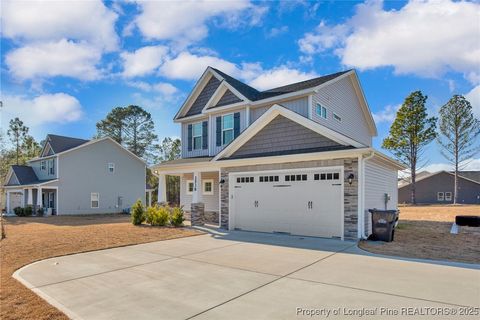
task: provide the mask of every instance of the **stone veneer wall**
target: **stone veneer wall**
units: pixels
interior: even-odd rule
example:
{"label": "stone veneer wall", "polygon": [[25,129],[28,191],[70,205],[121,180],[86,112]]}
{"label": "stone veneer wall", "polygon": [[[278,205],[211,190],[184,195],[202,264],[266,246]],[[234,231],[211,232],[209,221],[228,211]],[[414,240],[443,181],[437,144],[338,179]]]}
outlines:
{"label": "stone veneer wall", "polygon": [[[205,223],[209,224],[213,224],[218,225],[219,219],[219,215],[217,211],[205,211],[204,214],[205,219]],[[189,210],[184,210],[184,216],[185,220],[190,221],[191,219],[191,211]]]}
{"label": "stone veneer wall", "polygon": [[[228,227],[229,203],[229,182],[228,177],[229,173],[236,172],[261,171],[270,170],[277,170],[307,168],[335,166],[344,166],[344,239],[357,239],[358,203],[358,158],[347,158],[345,159],[318,160],[314,161],[297,162],[276,164],[267,164],[225,168],[221,168],[221,177],[225,182],[221,187],[220,193],[221,195],[221,227],[227,229]],[[351,172],[355,177],[351,186],[347,179]]]}

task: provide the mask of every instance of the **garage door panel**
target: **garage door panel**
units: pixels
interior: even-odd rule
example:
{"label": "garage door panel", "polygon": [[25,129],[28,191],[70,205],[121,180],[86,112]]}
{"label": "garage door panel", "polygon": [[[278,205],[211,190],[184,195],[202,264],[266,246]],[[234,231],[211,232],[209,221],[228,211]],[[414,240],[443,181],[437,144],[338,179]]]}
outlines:
{"label": "garage door panel", "polygon": [[235,178],[234,195],[235,227],[246,230],[270,232],[286,232],[299,235],[331,237],[337,237],[341,236],[343,214],[341,203],[343,189],[340,178],[340,171],[327,168],[320,168],[312,170],[300,171],[263,172],[252,174],[240,174]]}

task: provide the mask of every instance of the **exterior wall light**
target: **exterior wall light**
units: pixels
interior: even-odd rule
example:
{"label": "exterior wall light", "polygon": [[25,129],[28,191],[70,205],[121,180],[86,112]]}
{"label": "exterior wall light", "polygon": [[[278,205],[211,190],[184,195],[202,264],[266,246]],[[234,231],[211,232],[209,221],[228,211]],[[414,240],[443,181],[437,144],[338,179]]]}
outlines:
{"label": "exterior wall light", "polygon": [[353,173],[350,173],[347,179],[348,179],[348,183],[351,185],[353,183],[354,175]]}

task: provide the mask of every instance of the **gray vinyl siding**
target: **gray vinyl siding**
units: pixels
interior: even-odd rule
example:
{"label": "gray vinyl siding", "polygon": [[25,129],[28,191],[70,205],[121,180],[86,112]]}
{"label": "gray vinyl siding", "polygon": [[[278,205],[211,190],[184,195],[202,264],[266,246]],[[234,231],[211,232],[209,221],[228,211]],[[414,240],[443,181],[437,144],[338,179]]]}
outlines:
{"label": "gray vinyl siding", "polygon": [[9,180],[8,180],[6,185],[19,185],[19,182],[15,174],[16,173],[12,173],[12,174]]}
{"label": "gray vinyl siding", "polygon": [[398,208],[398,189],[397,185],[398,171],[395,169],[387,167],[374,159],[370,159],[365,162],[365,203],[364,201],[365,209],[365,225],[369,235],[371,232],[371,216],[367,209],[385,209],[384,193],[388,193],[391,198],[387,205],[387,210],[393,210]]}
{"label": "gray vinyl siding", "polygon": [[[288,109],[306,117],[308,117],[308,97],[305,97],[288,101],[280,102],[278,104]],[[250,124],[251,124],[267,111],[274,103],[270,105],[255,108],[251,108],[250,120]]]}
{"label": "gray vinyl siding", "polygon": [[[193,141],[192,144],[192,150],[188,152],[188,125],[191,124],[197,123],[199,122],[208,121],[208,118],[203,118],[203,119],[190,122],[182,123],[181,127],[182,133],[181,131],[182,151],[182,158],[187,158],[204,156],[208,156],[209,152],[209,148],[205,149],[200,149],[194,150],[193,147]],[[210,141],[212,140],[209,136],[209,146],[211,145]]]}
{"label": "gray vinyl siding", "polygon": [[[56,156],[55,157],[45,158],[44,159],[30,162],[28,165],[32,167],[39,180],[43,180],[56,179],[58,176],[57,167],[58,169],[57,162],[58,160]],[[54,166],[55,170],[53,175],[49,174],[48,163],[51,159],[54,159]],[[42,161],[46,161],[46,166],[45,170],[41,170],[41,163]]]}
{"label": "gray vinyl siding", "polygon": [[200,114],[202,110],[205,106],[216,90],[219,86],[221,82],[214,76],[211,76],[210,80],[207,83],[204,88],[200,93],[188,111],[185,116],[189,116],[193,115]]}
{"label": "gray vinyl siding", "polygon": [[[312,119],[321,124],[361,143],[368,146],[372,146],[372,141],[366,119],[361,107],[360,102],[356,94],[352,81],[349,76],[323,88],[317,93],[313,95],[312,102]],[[316,114],[316,106],[318,103],[327,108],[327,120]],[[341,123],[333,118],[333,112],[342,118]]]}
{"label": "gray vinyl siding", "polygon": [[[131,207],[136,200],[140,199],[145,203],[145,164],[140,161],[113,142],[108,140],[103,140],[59,156],[59,165],[58,198],[59,214],[84,214],[121,212],[123,208]],[[99,193],[99,208],[91,208],[91,193]],[[115,170],[113,174],[108,172],[108,163],[115,163]],[[122,197],[122,207],[117,208],[118,197]]]}
{"label": "gray vinyl siding", "polygon": [[[205,172],[201,174],[202,179],[213,179],[213,188],[214,192],[213,195],[202,195],[205,206],[205,211],[218,211],[219,205],[219,193],[218,172]],[[191,208],[192,196],[187,194],[187,187],[186,180],[193,180],[193,174],[183,174],[180,179],[180,204],[185,207],[183,208],[189,212]],[[201,187],[203,191],[203,182]]]}
{"label": "gray vinyl siding", "polygon": [[226,145],[217,146],[216,143],[216,117],[225,115],[238,112],[240,113],[240,133],[244,131],[246,128],[246,110],[244,109],[239,109],[241,110],[230,111],[220,114],[218,114],[212,115],[212,120],[210,124],[210,140],[209,142],[210,156],[214,156],[224,149]]}
{"label": "gray vinyl siding", "polygon": [[[453,204],[454,184],[454,176],[446,172],[441,172],[437,174],[417,181],[416,184],[416,199],[419,204]],[[458,197],[457,202],[460,204],[480,204],[480,184],[467,180],[463,179],[459,177],[458,182]],[[399,203],[411,203],[411,195],[410,184],[398,189]],[[438,201],[437,196],[438,192],[452,192],[452,201]]]}
{"label": "gray vinyl siding", "polygon": [[243,101],[239,98],[229,90],[227,88],[227,90],[219,100],[215,106],[213,107],[218,107],[227,105]]}
{"label": "gray vinyl siding", "polygon": [[276,152],[318,148],[334,146],[338,146],[339,144],[297,123],[279,115],[269,123],[232,155],[232,157],[251,155],[262,153]]}

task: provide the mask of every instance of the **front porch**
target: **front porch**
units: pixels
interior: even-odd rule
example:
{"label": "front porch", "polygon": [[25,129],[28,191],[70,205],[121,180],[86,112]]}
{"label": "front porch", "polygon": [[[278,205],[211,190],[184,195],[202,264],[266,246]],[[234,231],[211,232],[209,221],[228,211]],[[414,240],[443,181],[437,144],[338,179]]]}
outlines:
{"label": "front porch", "polygon": [[185,172],[171,171],[155,172],[159,179],[158,198],[158,203],[170,203],[171,199],[167,199],[167,176],[171,175],[180,177],[180,204],[184,209],[186,221],[191,223],[192,226],[209,224],[208,225],[220,226],[220,211],[221,193],[222,185],[219,170],[210,169],[203,171],[183,171]]}
{"label": "front porch", "polygon": [[33,215],[37,215],[40,208],[43,208],[43,215],[56,215],[58,212],[58,187],[54,186],[18,186],[6,187],[6,214],[15,214],[14,209],[18,207],[23,208],[28,207],[32,207]]}

